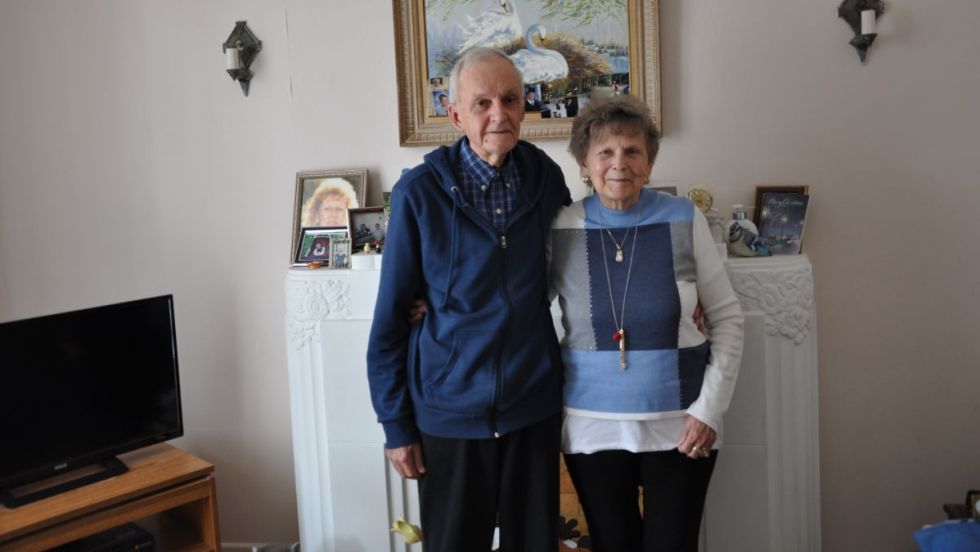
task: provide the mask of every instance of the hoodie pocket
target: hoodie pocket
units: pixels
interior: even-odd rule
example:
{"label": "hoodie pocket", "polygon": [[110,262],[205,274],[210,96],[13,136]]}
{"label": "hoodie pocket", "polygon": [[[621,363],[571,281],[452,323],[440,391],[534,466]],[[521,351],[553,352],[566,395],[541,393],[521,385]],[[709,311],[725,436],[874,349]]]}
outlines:
{"label": "hoodie pocket", "polygon": [[455,332],[451,350],[444,365],[425,385],[425,391],[434,406],[462,413],[484,413],[490,404],[495,391],[496,343],[493,332]]}

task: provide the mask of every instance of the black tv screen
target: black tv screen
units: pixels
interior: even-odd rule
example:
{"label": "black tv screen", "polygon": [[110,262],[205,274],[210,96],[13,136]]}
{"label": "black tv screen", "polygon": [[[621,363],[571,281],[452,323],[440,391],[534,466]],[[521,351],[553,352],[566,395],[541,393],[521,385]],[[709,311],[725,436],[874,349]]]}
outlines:
{"label": "black tv screen", "polygon": [[118,454],[183,435],[172,295],[162,296],[15,321],[0,323],[0,489],[6,489],[110,458]]}

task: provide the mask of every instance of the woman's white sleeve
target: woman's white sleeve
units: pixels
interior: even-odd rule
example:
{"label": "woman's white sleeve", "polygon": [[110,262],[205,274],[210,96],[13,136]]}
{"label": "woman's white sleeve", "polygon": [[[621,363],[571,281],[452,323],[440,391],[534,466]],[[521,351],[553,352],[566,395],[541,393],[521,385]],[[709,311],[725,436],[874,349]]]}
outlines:
{"label": "woman's white sleeve", "polygon": [[698,298],[702,306],[711,352],[699,398],[689,407],[688,412],[717,431],[721,426],[721,421],[729,406],[739,370],[743,345],[743,316],[739,302],[730,282],[723,262],[712,239],[706,219],[699,209],[694,208],[693,247],[696,264],[696,282]]}

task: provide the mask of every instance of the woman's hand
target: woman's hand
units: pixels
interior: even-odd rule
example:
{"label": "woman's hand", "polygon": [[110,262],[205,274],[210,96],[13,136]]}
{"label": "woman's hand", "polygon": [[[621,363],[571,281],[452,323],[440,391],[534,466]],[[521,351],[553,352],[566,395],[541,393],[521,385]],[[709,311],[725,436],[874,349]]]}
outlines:
{"label": "woman's hand", "polygon": [[716,439],[716,433],[712,428],[693,416],[687,415],[685,421],[681,439],[678,445],[678,450],[693,459],[707,457],[710,453],[712,447]]}
{"label": "woman's hand", "polygon": [[409,315],[409,324],[412,325],[419,322],[423,319],[426,312],[426,306],[423,300],[417,299],[410,310]]}

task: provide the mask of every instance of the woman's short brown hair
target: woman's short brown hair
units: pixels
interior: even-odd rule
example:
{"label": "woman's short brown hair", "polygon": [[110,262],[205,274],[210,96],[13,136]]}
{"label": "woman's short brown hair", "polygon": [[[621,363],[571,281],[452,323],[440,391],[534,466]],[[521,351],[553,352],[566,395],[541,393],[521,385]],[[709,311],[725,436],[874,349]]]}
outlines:
{"label": "woman's short brown hair", "polygon": [[594,101],[590,103],[578,113],[572,126],[569,151],[582,166],[591,144],[607,130],[615,134],[638,134],[644,137],[650,162],[654,161],[659,149],[659,133],[644,102],[633,96],[621,95]]}

